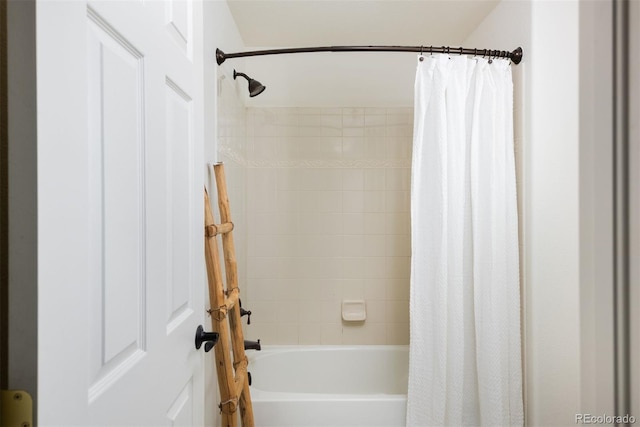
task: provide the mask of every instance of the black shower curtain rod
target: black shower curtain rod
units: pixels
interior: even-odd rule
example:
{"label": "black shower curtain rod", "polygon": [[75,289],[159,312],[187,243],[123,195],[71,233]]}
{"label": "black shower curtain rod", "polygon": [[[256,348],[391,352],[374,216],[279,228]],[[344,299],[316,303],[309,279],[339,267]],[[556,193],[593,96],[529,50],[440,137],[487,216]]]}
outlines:
{"label": "black shower curtain rod", "polygon": [[216,61],[219,66],[228,59],[243,57],[268,55],[298,53],[319,52],[404,52],[441,53],[480,56],[494,58],[509,58],[514,64],[518,64],[522,61],[523,53],[522,48],[519,47],[512,51],[481,49],[475,49],[459,47],[455,47],[413,46],[326,46],[320,47],[291,48],[249,51],[244,52],[226,53],[219,49],[216,49]]}

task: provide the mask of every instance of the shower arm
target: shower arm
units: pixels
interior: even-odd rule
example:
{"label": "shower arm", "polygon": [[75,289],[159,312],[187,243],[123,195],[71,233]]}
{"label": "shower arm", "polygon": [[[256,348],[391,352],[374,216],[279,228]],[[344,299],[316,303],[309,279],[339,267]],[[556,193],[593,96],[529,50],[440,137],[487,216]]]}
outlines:
{"label": "shower arm", "polygon": [[493,58],[509,58],[513,64],[519,64],[523,57],[523,49],[519,47],[512,51],[468,48],[459,47],[455,48],[450,47],[418,46],[326,46],[322,47],[289,48],[281,49],[276,49],[249,51],[243,52],[226,53],[219,49],[216,49],[216,61],[219,66],[228,59],[244,57],[269,55],[299,53],[322,52],[400,52],[441,53],[478,56]]}

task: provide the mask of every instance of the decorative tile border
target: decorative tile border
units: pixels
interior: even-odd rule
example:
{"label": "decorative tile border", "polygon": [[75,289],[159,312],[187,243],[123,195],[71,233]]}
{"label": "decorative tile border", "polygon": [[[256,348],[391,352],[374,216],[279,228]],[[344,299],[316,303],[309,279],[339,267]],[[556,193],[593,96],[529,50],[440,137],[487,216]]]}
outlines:
{"label": "decorative tile border", "polygon": [[244,156],[229,146],[220,144],[217,149],[218,157],[220,158],[224,156],[227,159],[235,163],[240,166],[247,167],[248,163]]}
{"label": "decorative tile border", "polygon": [[247,160],[238,152],[229,146],[223,145],[218,146],[218,156],[224,157],[240,166],[251,168],[349,168],[411,168],[411,159],[369,159],[347,160]]}
{"label": "decorative tile border", "polygon": [[365,159],[359,160],[251,160],[246,163],[249,168],[411,168],[411,160],[406,159],[388,160]]}

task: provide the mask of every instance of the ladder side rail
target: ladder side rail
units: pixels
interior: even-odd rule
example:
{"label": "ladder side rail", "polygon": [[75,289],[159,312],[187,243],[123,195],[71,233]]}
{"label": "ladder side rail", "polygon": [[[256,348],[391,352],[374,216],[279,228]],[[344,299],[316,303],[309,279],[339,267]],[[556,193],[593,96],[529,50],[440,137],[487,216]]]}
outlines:
{"label": "ladder side rail", "polygon": [[[207,271],[212,329],[219,334],[218,343],[214,346],[216,367],[219,389],[221,398],[220,407],[222,415],[222,425],[226,427],[237,427],[237,416],[236,412],[238,404],[235,392],[235,381],[230,358],[230,351],[229,347],[230,337],[227,320],[226,309],[221,310],[225,305],[225,298],[220,267],[218,246],[215,235],[208,237],[205,230],[205,256]],[[215,223],[208,195],[205,188],[205,227]]]}
{"label": "ladder side rail", "polygon": [[[247,368],[248,362],[244,348],[244,341],[239,304],[229,310],[229,324],[231,331],[231,338],[235,367],[244,366],[244,375],[236,369],[237,383],[240,390],[240,407],[242,427],[254,427],[254,421],[253,411],[248,382]],[[235,246],[232,229],[229,232],[222,234],[227,290],[239,293],[238,287],[237,264],[235,256]],[[221,223],[232,223],[230,207],[227,190],[226,179],[223,163],[214,165],[214,172],[216,181]]]}

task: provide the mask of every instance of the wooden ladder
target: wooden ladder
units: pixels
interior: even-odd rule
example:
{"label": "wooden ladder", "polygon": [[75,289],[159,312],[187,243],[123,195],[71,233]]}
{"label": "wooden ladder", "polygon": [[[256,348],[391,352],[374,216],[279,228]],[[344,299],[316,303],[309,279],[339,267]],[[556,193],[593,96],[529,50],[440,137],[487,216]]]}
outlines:
{"label": "wooden ladder", "polygon": [[[246,427],[254,427],[253,412],[247,373],[248,360],[245,354],[240,308],[235,249],[232,231],[234,227],[231,217],[223,163],[214,165],[221,224],[215,224],[208,195],[205,188],[205,254],[207,271],[212,324],[213,331],[219,333],[219,339],[214,348],[219,389],[221,397],[220,408],[223,426],[236,426],[238,421],[237,409],[240,409],[241,426]],[[222,234],[222,239],[227,287],[225,292],[220,266],[218,246],[216,236]],[[233,351],[233,363],[231,359],[230,343]]]}

